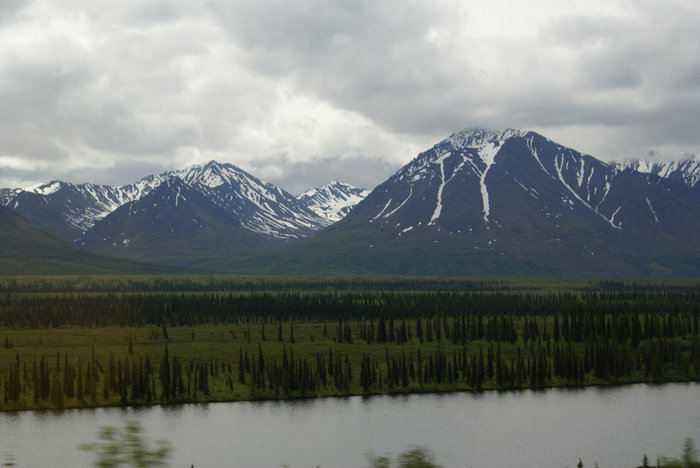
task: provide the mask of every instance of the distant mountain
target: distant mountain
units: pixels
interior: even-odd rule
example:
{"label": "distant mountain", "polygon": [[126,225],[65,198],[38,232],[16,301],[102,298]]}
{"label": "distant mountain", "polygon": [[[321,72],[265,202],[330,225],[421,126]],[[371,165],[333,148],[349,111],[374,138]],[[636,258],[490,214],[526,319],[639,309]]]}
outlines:
{"label": "distant mountain", "polygon": [[122,205],[147,194],[157,185],[158,180],[151,177],[133,184],[116,187],[86,183],[82,184],[54,181],[25,189],[4,189],[0,194],[0,202],[23,216],[29,220],[67,240],[74,241],[83,235],[101,219]]}
{"label": "distant mountain", "polygon": [[175,176],[194,188],[208,188],[203,193],[211,199],[212,203],[229,212],[243,228],[268,237],[287,240],[306,237],[329,223],[324,219],[306,208],[291,194],[271,184],[263,182],[246,172],[230,164],[222,164],[212,161],[204,165],[193,166],[186,169],[171,172],[166,174],[168,178]]}
{"label": "distant mountain", "polygon": [[268,273],[397,274],[443,275],[492,274],[564,274],[610,276],[700,276],[700,189],[696,157],[674,165],[608,164],[563,146],[533,132],[471,128],[454,134],[422,153],[367,195],[363,190],[335,182],[296,197],[232,165],[213,162],[149,176],[136,183],[119,187],[53,182],[25,190],[1,190],[0,201],[45,228],[92,251],[142,261],[211,270]]}
{"label": "distant mountain", "polygon": [[700,159],[695,155],[689,155],[678,161],[655,161],[642,159],[628,160],[614,165],[620,170],[632,169],[639,172],[651,174],[664,178],[684,183],[691,187],[696,187],[700,188]]}
{"label": "distant mountain", "polygon": [[[126,204],[143,199],[162,184],[174,178],[178,178],[191,187],[201,191],[214,204],[225,210],[244,228],[271,238],[289,240],[305,237],[336,221],[361,199],[362,190],[340,183],[335,183],[317,190],[319,196],[298,198],[271,184],[265,183],[235,166],[212,161],[206,164],[147,176],[135,183],[121,186],[109,186],[86,183],[78,184],[55,181],[25,189],[0,189],[0,205],[9,207],[33,222],[67,240],[82,244],[89,231],[101,220]],[[322,193],[326,199],[318,198]]]}
{"label": "distant mountain", "polygon": [[66,241],[26,220],[11,209],[0,207],[0,275],[50,274],[96,274],[119,273],[173,273],[173,268],[162,267],[99,256],[79,249]]}
{"label": "distant mountain", "polygon": [[6,206],[22,189],[16,189],[0,188],[0,206]]}
{"label": "distant mountain", "polygon": [[297,198],[302,205],[314,212],[318,215],[332,222],[337,222],[343,218],[361,201],[370,193],[370,190],[359,188],[337,181],[333,181],[323,187],[311,189],[301,194]]}
{"label": "distant mountain", "polygon": [[244,223],[249,221],[238,214],[222,201],[216,189],[199,184],[189,185],[177,176],[165,180],[146,196],[123,205],[98,222],[80,241],[80,245],[92,251],[119,257],[172,265],[197,267],[207,263],[269,245],[282,242],[248,228]]}
{"label": "distant mountain", "polygon": [[[331,218],[317,213],[309,207],[320,198],[306,198],[298,199],[280,188],[265,183],[235,166],[213,162],[167,173],[150,179],[160,184],[150,189],[146,195],[122,205],[100,220],[81,237],[78,244],[91,251],[127,258],[171,265],[206,268],[211,264],[259,250],[290,242],[310,235],[333,222]],[[325,201],[335,203],[337,210],[346,209],[358,199],[358,190],[337,182],[322,192],[334,196]],[[342,207],[344,196],[352,199]]]}
{"label": "distant mountain", "polygon": [[700,271],[700,196],[684,183],[632,170],[624,171],[554,142],[537,133],[512,130],[495,131],[473,128],[457,133],[424,152],[375,189],[342,220],[317,234],[294,245],[228,265],[244,271],[385,273],[396,274],[562,274],[629,275],[699,275]]}

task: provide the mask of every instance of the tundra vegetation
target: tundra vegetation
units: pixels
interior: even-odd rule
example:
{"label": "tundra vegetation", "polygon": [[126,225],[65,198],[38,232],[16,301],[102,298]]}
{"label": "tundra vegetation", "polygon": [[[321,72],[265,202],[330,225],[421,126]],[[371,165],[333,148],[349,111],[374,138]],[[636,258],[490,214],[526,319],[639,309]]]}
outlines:
{"label": "tundra vegetation", "polygon": [[698,338],[700,311],[700,283],[696,281],[616,281],[500,278],[228,277],[117,277],[25,277],[0,279],[0,410],[12,410],[225,401],[420,392],[467,391],[700,380],[700,345]]}

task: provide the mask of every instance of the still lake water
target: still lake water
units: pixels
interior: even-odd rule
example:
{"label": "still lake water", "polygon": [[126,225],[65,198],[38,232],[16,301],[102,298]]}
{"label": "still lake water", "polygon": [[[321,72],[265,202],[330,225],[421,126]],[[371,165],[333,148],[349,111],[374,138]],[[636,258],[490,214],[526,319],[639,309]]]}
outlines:
{"label": "still lake water", "polygon": [[397,454],[414,445],[428,446],[436,455],[437,461],[446,468],[469,467],[575,467],[580,457],[586,467],[635,467],[645,453],[653,463],[658,455],[680,457],[685,437],[692,437],[700,446],[700,383],[687,384],[637,385],[609,388],[557,389],[538,391],[522,391],[339,398],[283,402],[245,402],[139,408],[117,408],[44,412],[0,413],[0,464],[10,453],[18,467],[88,467],[93,459],[92,455],[78,450],[79,444],[95,441],[98,428],[107,425],[122,427],[125,420],[138,420],[144,428],[152,447],[157,439],[169,440],[174,448],[170,467],[230,467],[351,468],[368,466],[366,454]]}

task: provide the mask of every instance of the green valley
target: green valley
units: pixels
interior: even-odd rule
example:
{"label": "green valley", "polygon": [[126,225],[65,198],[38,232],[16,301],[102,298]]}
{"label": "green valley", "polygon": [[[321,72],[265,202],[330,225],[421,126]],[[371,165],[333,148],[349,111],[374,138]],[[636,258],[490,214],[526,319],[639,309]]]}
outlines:
{"label": "green valley", "polygon": [[368,394],[531,388],[700,380],[700,344],[697,337],[700,314],[700,284],[694,280],[625,282],[608,280],[488,278],[250,277],[217,276],[125,277],[85,277],[5,278],[0,284],[0,407],[5,410],[317,397]]}

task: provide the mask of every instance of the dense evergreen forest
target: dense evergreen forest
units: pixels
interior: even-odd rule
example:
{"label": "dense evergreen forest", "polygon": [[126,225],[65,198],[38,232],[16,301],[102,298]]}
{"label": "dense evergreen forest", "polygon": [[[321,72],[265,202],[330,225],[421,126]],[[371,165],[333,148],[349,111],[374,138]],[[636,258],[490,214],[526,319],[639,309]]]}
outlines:
{"label": "dense evergreen forest", "polygon": [[0,409],[51,408],[304,397],[405,392],[505,389],[695,380],[700,379],[700,345],[699,341],[700,291],[698,284],[580,282],[566,290],[498,280],[428,279],[347,279],[345,286],[336,288],[339,278],[293,279],[246,278],[226,279],[44,279],[0,280]]}

